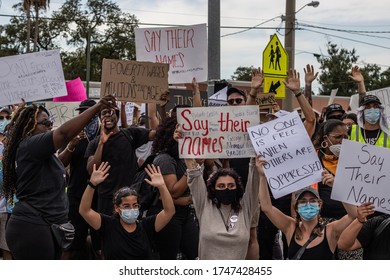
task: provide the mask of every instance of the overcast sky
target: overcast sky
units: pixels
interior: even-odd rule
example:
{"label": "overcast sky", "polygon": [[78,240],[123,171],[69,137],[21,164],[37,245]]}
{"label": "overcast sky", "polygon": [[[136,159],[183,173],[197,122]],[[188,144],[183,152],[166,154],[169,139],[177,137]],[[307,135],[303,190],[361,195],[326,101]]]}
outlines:
{"label": "overcast sky", "polygon": [[[298,29],[296,35],[295,67],[303,74],[303,65],[312,64],[318,71],[319,65],[313,54],[326,54],[326,45],[329,40],[341,47],[351,50],[355,48],[359,57],[358,65],[362,67],[366,63],[375,63],[385,68],[390,67],[390,1],[384,0],[367,1],[349,0],[322,0],[317,8],[307,6],[296,14]],[[221,78],[230,79],[235,70],[239,66],[262,66],[262,52],[269,41],[270,35],[277,34],[280,40],[284,45],[284,24],[280,17],[285,14],[286,0],[265,1],[261,0],[221,0]],[[154,27],[146,24],[168,24],[187,25],[207,23],[208,0],[118,0],[117,3],[124,12],[135,14],[141,23],[140,27]],[[2,0],[0,14],[17,14],[11,7],[17,0]],[[47,16],[60,7],[64,0],[51,0]],[[229,33],[241,31],[246,28],[236,29],[225,27],[252,27],[257,25],[272,29],[254,29],[234,35]],[[296,11],[311,1],[296,0]],[[9,18],[0,16],[1,23],[7,23]]]}

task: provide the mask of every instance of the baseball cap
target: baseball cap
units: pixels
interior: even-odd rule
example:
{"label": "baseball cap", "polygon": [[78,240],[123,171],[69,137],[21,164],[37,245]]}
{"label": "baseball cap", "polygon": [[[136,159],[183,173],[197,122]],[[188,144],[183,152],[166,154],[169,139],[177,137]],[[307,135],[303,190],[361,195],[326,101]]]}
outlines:
{"label": "baseball cap", "polygon": [[83,101],[82,101],[79,106],[79,107],[74,110],[80,111],[78,110],[85,110],[95,105],[97,103],[93,100],[91,99],[87,99]]}
{"label": "baseball cap", "polygon": [[364,106],[369,103],[376,103],[380,105],[382,105],[382,104],[377,96],[373,95],[365,95],[361,100],[359,104],[359,106]]}
{"label": "baseball cap", "polygon": [[237,93],[243,96],[245,101],[246,101],[246,93],[243,91],[239,89],[234,87],[229,87],[231,88],[228,88],[227,92],[227,96],[228,98],[231,94],[236,93]]}
{"label": "baseball cap", "polygon": [[0,109],[0,113],[3,112],[5,112],[9,114],[10,116],[12,113],[12,112],[9,108],[5,107],[3,107]]}
{"label": "baseball cap", "polygon": [[303,193],[308,192],[312,193],[315,197],[316,196],[319,200],[320,198],[318,191],[316,189],[309,186],[299,190],[300,191],[295,192],[295,200],[298,200],[301,196]]}
{"label": "baseball cap", "polygon": [[345,111],[340,104],[334,103],[329,105],[328,105],[325,112],[324,116],[327,117],[329,114],[333,112],[337,112],[337,111],[342,113],[343,115],[345,112]]}

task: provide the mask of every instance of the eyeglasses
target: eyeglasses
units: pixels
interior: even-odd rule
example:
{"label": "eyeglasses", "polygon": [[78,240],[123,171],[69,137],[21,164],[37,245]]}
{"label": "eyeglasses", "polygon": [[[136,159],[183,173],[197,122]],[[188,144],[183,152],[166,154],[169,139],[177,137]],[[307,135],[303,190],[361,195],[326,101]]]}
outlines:
{"label": "eyeglasses", "polygon": [[231,190],[236,189],[236,184],[234,183],[230,183],[226,184],[220,183],[221,184],[217,184],[215,187],[216,190],[223,190],[227,189]]}
{"label": "eyeglasses", "polygon": [[11,118],[11,116],[0,116],[0,121],[4,120],[5,119],[10,120]]}
{"label": "eyeglasses", "polygon": [[44,120],[40,122],[37,122],[37,124],[43,125],[48,128],[52,127],[53,125],[53,121],[52,121],[48,119]]}
{"label": "eyeglasses", "polygon": [[308,203],[311,206],[319,206],[319,201],[316,199],[311,199],[309,200],[298,200],[297,203],[298,207],[302,207],[307,205]]}
{"label": "eyeglasses", "polygon": [[235,104],[240,104],[245,100],[241,98],[232,98],[228,100],[227,99],[227,103],[230,105],[233,105],[235,101],[237,103]]}
{"label": "eyeglasses", "polygon": [[101,116],[110,116],[114,115],[115,111],[114,109],[105,109],[101,111]]}

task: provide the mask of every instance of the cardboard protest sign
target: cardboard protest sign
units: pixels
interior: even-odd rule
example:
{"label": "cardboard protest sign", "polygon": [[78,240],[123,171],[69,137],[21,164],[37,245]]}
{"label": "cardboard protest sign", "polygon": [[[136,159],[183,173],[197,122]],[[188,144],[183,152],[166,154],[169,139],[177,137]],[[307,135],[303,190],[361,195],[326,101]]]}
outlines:
{"label": "cardboard protest sign", "polygon": [[169,83],[173,84],[178,83],[191,83],[194,76],[198,82],[207,81],[207,38],[206,23],[197,25],[163,28],[135,28],[136,48],[136,55],[137,61],[147,61],[159,63],[167,63],[170,65],[169,70]]}
{"label": "cardboard protest sign", "polygon": [[103,59],[102,74],[100,97],[103,97],[112,94],[120,101],[129,101],[141,103],[161,103],[160,97],[163,92],[168,89],[168,64],[145,62],[129,61],[121,60]]}
{"label": "cardboard protest sign", "polygon": [[264,169],[268,184],[274,197],[278,198],[315,183],[321,181],[321,174],[323,169],[312,143],[297,112],[293,112],[284,116],[268,122],[264,124],[248,128],[249,135],[256,153],[262,155],[267,162]]}
{"label": "cardboard protest sign", "polygon": [[80,102],[42,102],[41,105],[45,107],[49,112],[50,114],[50,119],[54,122],[52,127],[56,128],[58,127],[67,121],[73,118],[79,114],[79,112],[75,110],[75,109],[79,107]]}
{"label": "cardboard protest sign", "polygon": [[366,202],[371,202],[375,205],[375,210],[384,213],[390,214],[390,177],[389,173],[390,167],[390,150],[385,148],[349,140],[343,140],[331,196],[332,199],[350,203],[354,205],[359,205]]}
{"label": "cardboard protest sign", "polygon": [[273,93],[267,93],[265,94],[258,94],[256,97],[256,104],[258,104],[260,108],[272,108],[274,104],[276,104],[277,103],[275,99],[275,94]]}
{"label": "cardboard protest sign", "polygon": [[22,98],[28,101],[33,101],[67,95],[64,76],[60,57],[59,50],[49,50],[51,51],[38,52],[26,54],[4,57],[0,58],[0,106],[20,103]]}
{"label": "cardboard protest sign", "polygon": [[53,98],[54,103],[55,102],[69,102],[82,101],[86,99],[87,99],[86,90],[79,76],[78,78],[66,82],[67,96],[57,97]]}
{"label": "cardboard protest sign", "polygon": [[244,158],[253,157],[255,154],[246,129],[259,123],[259,110],[257,106],[231,106],[203,108],[181,108],[177,110],[177,118],[185,137],[179,141],[179,152],[181,158]]}

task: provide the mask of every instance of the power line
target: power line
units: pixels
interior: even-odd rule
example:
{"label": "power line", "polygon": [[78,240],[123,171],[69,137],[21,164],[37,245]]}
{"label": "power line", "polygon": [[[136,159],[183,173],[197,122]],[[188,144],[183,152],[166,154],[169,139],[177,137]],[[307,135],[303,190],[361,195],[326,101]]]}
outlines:
{"label": "power line", "polygon": [[234,35],[248,31],[252,29],[256,29],[257,27],[266,23],[272,21],[277,18],[280,18],[280,16],[276,16],[278,17],[275,17],[260,23],[252,27],[250,27],[240,31],[226,34],[221,36],[221,37],[225,37],[229,36]]}

